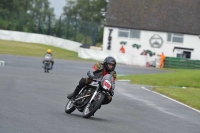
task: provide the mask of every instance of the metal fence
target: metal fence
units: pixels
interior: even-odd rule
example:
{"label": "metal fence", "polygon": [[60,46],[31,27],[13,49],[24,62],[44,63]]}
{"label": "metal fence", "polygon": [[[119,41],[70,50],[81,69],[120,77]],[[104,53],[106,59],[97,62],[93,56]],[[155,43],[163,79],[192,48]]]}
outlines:
{"label": "metal fence", "polygon": [[79,21],[81,20],[74,19],[67,17],[64,18],[60,17],[58,27],[57,33],[56,31],[58,37],[64,38],[80,42],[84,44],[96,45],[97,34],[98,32],[99,25],[97,23],[91,22]]}
{"label": "metal fence", "polygon": [[[62,38],[79,42],[85,44],[92,45],[96,46],[98,34],[98,30],[103,27],[101,26],[103,25],[99,24],[93,22],[89,22],[83,21],[65,16],[66,15],[62,15],[58,17],[47,15],[49,16],[42,16],[34,14],[19,14],[8,12],[0,12],[0,29],[18,31],[42,34],[56,36]],[[98,39],[99,40],[101,41],[101,39]]]}

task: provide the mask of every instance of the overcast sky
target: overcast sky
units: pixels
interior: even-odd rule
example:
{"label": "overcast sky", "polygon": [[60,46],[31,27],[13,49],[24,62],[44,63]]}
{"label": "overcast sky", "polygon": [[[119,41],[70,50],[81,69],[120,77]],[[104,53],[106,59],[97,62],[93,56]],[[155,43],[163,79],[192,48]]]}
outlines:
{"label": "overcast sky", "polygon": [[50,4],[51,2],[51,7],[55,8],[54,9],[54,12],[57,17],[59,17],[63,12],[63,6],[67,5],[66,4],[65,0],[49,0]]}

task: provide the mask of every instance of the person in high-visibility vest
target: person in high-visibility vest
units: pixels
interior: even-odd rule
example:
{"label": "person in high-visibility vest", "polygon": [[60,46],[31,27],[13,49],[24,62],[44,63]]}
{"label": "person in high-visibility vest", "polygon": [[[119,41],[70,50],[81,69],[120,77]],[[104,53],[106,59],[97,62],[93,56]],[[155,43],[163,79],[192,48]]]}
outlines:
{"label": "person in high-visibility vest", "polygon": [[122,46],[120,49],[121,54],[122,53],[125,53],[125,48]]}
{"label": "person in high-visibility vest", "polygon": [[162,54],[158,55],[159,57],[160,55],[160,68],[163,68],[164,66],[164,61],[166,57],[162,51]]}

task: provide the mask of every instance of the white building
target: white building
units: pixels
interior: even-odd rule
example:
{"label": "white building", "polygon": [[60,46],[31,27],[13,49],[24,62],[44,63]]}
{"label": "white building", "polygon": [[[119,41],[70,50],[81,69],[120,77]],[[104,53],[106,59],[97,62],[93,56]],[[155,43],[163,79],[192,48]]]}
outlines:
{"label": "white building", "polygon": [[200,0],[159,0],[155,1],[151,0],[109,0],[105,22],[104,34],[103,43],[103,50],[106,51],[119,52],[120,47],[121,49],[122,42],[127,42],[124,46],[126,54],[131,54],[133,58],[141,58],[139,57],[144,56],[140,54],[145,50],[149,50],[156,55],[150,56],[152,57],[148,56],[148,61],[154,60],[157,56],[158,53],[159,55],[162,51],[168,57],[179,57],[192,59],[199,60],[200,58]]}

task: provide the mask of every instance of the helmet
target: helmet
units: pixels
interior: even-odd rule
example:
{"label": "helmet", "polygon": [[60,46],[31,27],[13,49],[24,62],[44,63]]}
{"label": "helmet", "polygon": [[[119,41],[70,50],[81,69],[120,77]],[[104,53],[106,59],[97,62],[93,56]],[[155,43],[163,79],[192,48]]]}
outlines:
{"label": "helmet", "polygon": [[[109,56],[105,58],[103,64],[106,70],[106,71],[110,72],[115,70],[116,65],[116,61],[115,58],[114,58],[110,56]],[[108,66],[108,64],[112,64],[113,66],[113,67],[111,70]]]}
{"label": "helmet", "polygon": [[51,49],[47,49],[47,53],[51,54]]}

